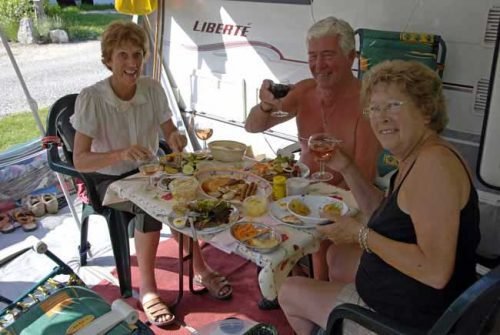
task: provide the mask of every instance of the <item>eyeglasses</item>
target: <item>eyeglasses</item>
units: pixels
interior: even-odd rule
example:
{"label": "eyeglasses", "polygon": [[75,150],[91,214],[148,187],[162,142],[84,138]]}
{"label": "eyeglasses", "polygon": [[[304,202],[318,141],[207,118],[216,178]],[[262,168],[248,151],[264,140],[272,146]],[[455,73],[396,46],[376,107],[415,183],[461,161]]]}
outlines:
{"label": "eyeglasses", "polygon": [[404,105],[406,101],[402,101],[392,100],[394,101],[389,101],[384,104],[372,104],[370,105],[365,109],[363,114],[369,118],[380,117],[382,112],[386,112],[389,116],[396,116],[400,113],[402,105]]}

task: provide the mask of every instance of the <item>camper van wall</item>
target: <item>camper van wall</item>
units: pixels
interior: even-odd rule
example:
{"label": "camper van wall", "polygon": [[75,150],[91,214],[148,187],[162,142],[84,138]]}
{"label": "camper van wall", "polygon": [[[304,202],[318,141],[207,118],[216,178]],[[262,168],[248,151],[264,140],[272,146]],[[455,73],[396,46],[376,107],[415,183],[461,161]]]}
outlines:
{"label": "camper van wall", "polygon": [[[164,60],[187,108],[196,109],[215,116],[241,124],[252,106],[258,102],[258,90],[263,79],[278,81],[287,80],[292,83],[311,76],[307,62],[305,38],[307,29],[317,20],[332,15],[345,19],[354,27],[407,32],[423,32],[441,35],[446,42],[448,49],[443,79],[450,119],[446,133],[446,137],[473,149],[477,155],[478,140],[481,130],[496,35],[495,28],[499,22],[500,0],[481,1],[455,0],[428,1],[408,0],[315,0],[306,5],[291,4],[280,1],[241,1],[213,0],[209,1],[187,0],[182,2],[165,0]],[[285,138],[295,139],[297,132],[294,120],[273,127],[277,133],[269,133],[265,136],[248,136],[256,154],[264,152],[270,156],[279,148],[274,135],[279,136],[280,146]],[[223,139],[240,139],[247,135],[241,127],[228,133],[218,131],[213,135]],[[352,71],[357,72],[355,61]],[[475,162],[475,156],[469,160]],[[454,9],[450,16],[450,8]]]}

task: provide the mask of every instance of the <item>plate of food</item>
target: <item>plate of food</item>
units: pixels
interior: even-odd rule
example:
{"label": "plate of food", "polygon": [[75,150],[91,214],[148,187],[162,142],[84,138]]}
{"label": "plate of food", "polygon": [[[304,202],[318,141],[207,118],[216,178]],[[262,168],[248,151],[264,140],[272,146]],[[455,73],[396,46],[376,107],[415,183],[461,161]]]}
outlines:
{"label": "plate of food", "polygon": [[241,244],[250,249],[262,253],[269,253],[277,249],[281,242],[281,234],[271,227],[261,223],[253,222],[238,222],[232,226],[230,231],[232,236]]}
{"label": "plate of food", "polygon": [[201,199],[193,201],[188,204],[187,212],[183,214],[179,215],[174,212],[171,213],[168,218],[168,223],[176,229],[189,229],[190,222],[192,221],[197,232],[203,234],[211,234],[220,232],[228,228],[239,220],[239,211],[234,205],[228,202],[214,199]]}
{"label": "plate of food", "polygon": [[175,152],[160,157],[160,163],[162,166],[165,173],[169,175],[190,175],[194,174],[197,170],[199,163],[209,160],[212,160],[212,158],[208,153],[204,152],[196,152],[192,153],[182,152]]}
{"label": "plate of food", "polygon": [[248,172],[235,170],[205,170],[197,173],[195,176],[200,183],[201,191],[206,197],[224,200],[239,204],[246,198],[253,195],[259,195],[268,198],[272,193],[272,189],[270,183],[266,180]]}
{"label": "plate of food", "polygon": [[249,168],[249,172],[261,177],[269,181],[272,181],[274,176],[281,175],[287,178],[294,177],[308,177],[310,173],[309,168],[304,164],[295,160],[291,157],[283,156],[278,155],[275,159],[267,161],[263,161],[255,163]]}
{"label": "plate of food", "polygon": [[297,228],[312,228],[319,224],[331,221],[337,216],[347,215],[349,208],[343,201],[331,197],[310,195],[298,195],[284,198],[274,202],[270,206],[270,215],[276,220],[283,224]]}

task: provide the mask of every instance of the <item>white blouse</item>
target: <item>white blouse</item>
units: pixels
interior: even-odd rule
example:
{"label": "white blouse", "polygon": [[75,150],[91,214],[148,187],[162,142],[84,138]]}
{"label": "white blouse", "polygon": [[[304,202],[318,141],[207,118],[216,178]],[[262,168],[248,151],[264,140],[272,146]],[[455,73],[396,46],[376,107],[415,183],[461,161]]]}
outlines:
{"label": "white blouse", "polygon": [[[114,93],[111,86],[110,77],[93,85],[83,89],[76,99],[75,112],[70,121],[76,130],[92,138],[91,152],[108,152],[113,150],[124,149],[135,144],[140,145],[156,153],[158,148],[160,125],[168,121],[172,116],[165,93],[159,82],[147,77],[138,78],[136,91],[133,98],[127,102],[118,98]],[[119,175],[137,168],[137,162],[127,161],[121,161],[111,166],[98,170],[97,172],[110,175]]]}

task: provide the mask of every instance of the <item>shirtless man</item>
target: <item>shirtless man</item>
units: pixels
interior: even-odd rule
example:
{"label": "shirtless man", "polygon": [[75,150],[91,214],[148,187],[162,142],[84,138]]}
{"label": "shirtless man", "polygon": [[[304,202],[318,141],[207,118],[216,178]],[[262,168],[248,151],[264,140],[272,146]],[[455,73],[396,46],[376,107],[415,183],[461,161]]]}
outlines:
{"label": "shirtless man", "polygon": [[[376,172],[376,160],[380,147],[370,127],[368,119],[363,116],[360,106],[360,91],[361,83],[353,74],[351,69],[355,56],[355,45],[353,28],[346,22],[334,17],[328,17],[312,25],[307,34],[308,63],[313,78],[303,80],[295,84],[286,97],[276,100],[270,90],[270,80],[264,80],[259,91],[260,103],[253,107],[246,121],[245,128],[248,132],[255,133],[264,131],[295,116],[301,150],[300,161],[310,167],[311,173],[317,171],[319,166],[307,146],[307,139],[312,133],[329,132],[342,141],[341,147],[351,156],[364,175],[370,180],[374,180]],[[322,245],[319,252],[314,258],[315,278],[320,279],[328,279],[325,257],[327,245]],[[346,187],[342,177],[337,171],[329,170],[335,177],[329,182],[335,185]],[[291,116],[278,118],[272,116],[271,112],[276,110],[288,112]]]}

